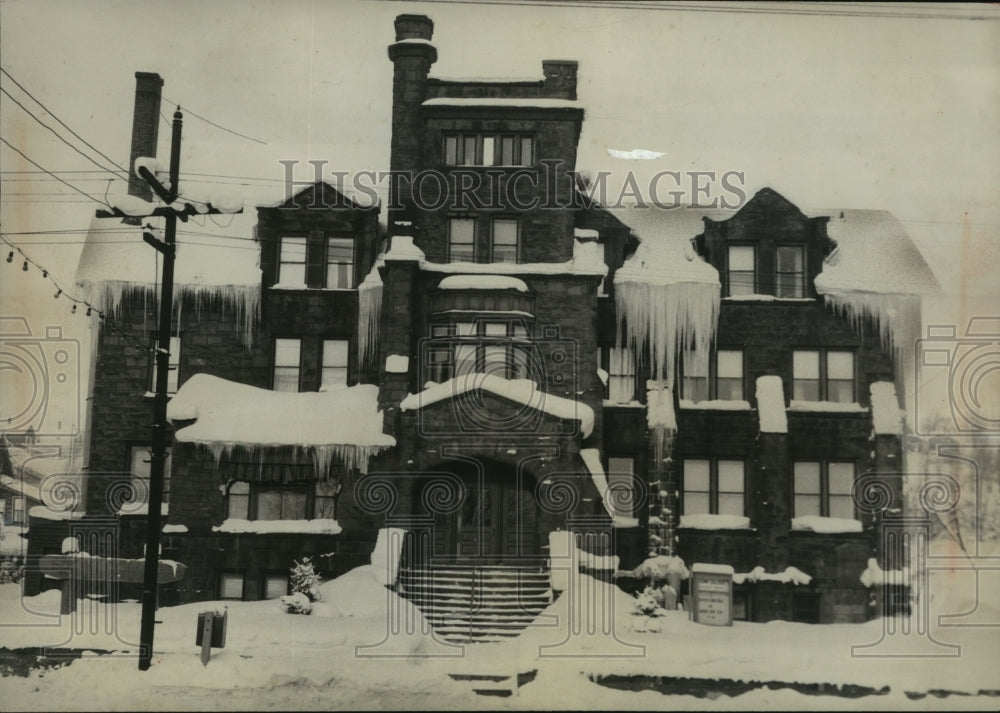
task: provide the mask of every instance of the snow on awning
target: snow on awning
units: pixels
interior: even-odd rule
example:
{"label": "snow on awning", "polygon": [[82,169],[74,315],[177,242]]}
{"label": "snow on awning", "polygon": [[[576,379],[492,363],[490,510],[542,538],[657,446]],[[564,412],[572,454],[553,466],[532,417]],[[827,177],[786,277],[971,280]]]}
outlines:
{"label": "snow on awning", "polygon": [[528,287],[524,281],[514,277],[501,275],[453,275],[444,278],[438,285],[438,289],[447,290],[514,290],[524,293],[528,292]]}
{"label": "snow on awning", "polygon": [[204,445],[211,450],[217,461],[237,448],[256,450],[264,448],[288,447],[311,454],[320,477],[327,478],[331,461],[335,458],[347,468],[366,472],[370,457],[394,445],[396,439],[382,432],[383,419],[378,407],[378,386],[360,385],[323,392],[276,392],[230,381],[206,374],[196,374],[184,383],[168,405],[168,418],[174,421],[195,420],[193,424],[181,428],[174,434],[177,441]]}
{"label": "snow on awning", "polygon": [[474,373],[457,377],[430,387],[416,394],[408,394],[400,404],[400,411],[418,410],[436,403],[476,390],[486,391],[500,397],[532,408],[560,419],[579,421],[583,438],[589,437],[594,427],[594,411],[587,405],[578,401],[549,394],[540,390],[535,382],[524,379],[509,380],[492,374]]}

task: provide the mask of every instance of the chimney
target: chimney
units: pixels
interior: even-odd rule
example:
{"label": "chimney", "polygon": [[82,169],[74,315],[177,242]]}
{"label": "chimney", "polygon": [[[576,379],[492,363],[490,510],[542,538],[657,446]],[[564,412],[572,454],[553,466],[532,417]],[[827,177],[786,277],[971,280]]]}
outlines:
{"label": "chimney", "polygon": [[542,65],[544,78],[544,95],[549,98],[576,100],[577,76],[578,62],[569,60],[543,60]]}
{"label": "chimney", "polygon": [[144,156],[152,157],[156,156],[160,115],[161,91],[164,81],[157,73],[135,72],[136,84],[129,166],[129,195],[140,197],[147,201],[152,200],[152,192],[148,184],[134,173],[134,165],[136,158]]}
{"label": "chimney", "polygon": [[[408,173],[412,176],[422,168],[423,134],[424,129],[421,106],[426,97],[426,82],[431,66],[437,59],[436,48],[430,43],[433,33],[433,22],[428,16],[404,14],[395,18],[395,42],[388,47],[388,55],[394,66],[390,169],[394,172]],[[393,181],[390,185],[390,191],[400,190],[400,195],[390,195],[390,206],[411,204],[410,181]],[[399,215],[390,215],[390,226],[398,219]]]}

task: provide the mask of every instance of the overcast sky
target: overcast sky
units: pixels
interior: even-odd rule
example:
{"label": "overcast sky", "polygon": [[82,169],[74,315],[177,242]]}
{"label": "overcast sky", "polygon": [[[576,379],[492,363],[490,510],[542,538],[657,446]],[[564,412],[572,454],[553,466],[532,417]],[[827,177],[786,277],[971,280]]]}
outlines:
{"label": "overcast sky", "polygon": [[[577,166],[593,171],[612,171],[612,186],[631,169],[643,178],[661,170],[742,171],[748,194],[770,185],[805,210],[834,207],[888,209],[901,219],[944,284],[946,298],[929,306],[935,318],[960,320],[979,309],[999,308],[1000,244],[1000,12],[995,5],[893,8],[877,5],[831,8],[840,15],[816,15],[829,6],[790,4],[703,8],[688,3],[625,7],[456,3],[341,2],[34,0],[0,2],[0,65],[74,131],[122,165],[128,158],[135,70],[152,71],[164,76],[163,96],[218,124],[266,144],[225,132],[188,115],[184,127],[183,171],[265,179],[280,186],[280,159],[325,159],[337,171],[382,170],[388,167],[392,69],[385,48],[393,39],[392,19],[401,12],[426,13],[434,20],[439,59],[431,73],[440,76],[540,76],[542,58],[579,60],[579,98],[586,112]],[[0,144],[0,228],[5,233],[84,228],[97,205],[55,181],[9,172],[36,169]],[[0,315],[27,315],[35,328],[57,322],[76,335],[82,318],[54,299],[39,273],[0,263]],[[49,170],[97,170],[37,124],[5,95],[0,95],[0,136]],[[83,233],[8,237],[70,285]],[[91,195],[103,196],[109,175],[69,173],[59,175]],[[0,86],[79,145],[5,75]],[[609,157],[608,148],[664,152],[655,162],[628,161]],[[161,123],[161,155],[165,155],[169,131]]]}

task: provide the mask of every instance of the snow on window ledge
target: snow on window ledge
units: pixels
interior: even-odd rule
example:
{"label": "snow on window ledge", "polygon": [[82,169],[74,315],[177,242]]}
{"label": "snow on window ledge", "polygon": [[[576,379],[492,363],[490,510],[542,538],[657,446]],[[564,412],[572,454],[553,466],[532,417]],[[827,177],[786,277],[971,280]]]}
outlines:
{"label": "snow on window ledge", "polygon": [[767,573],[763,566],[757,566],[752,571],[745,573],[734,573],[733,578],[734,584],[742,584],[746,582],[754,583],[764,581],[771,581],[806,586],[811,582],[812,578],[811,576],[794,567],[787,567],[783,572],[777,573]]}
{"label": "snow on window ledge", "polygon": [[810,297],[798,297],[794,298],[782,297],[777,297],[773,295],[761,294],[750,294],[746,295],[735,295],[721,298],[725,302],[768,302],[791,303],[812,303],[818,301]]}
{"label": "snow on window ledge", "polygon": [[168,524],[163,526],[162,530],[163,534],[180,534],[187,533],[188,529],[186,525],[180,524]]}
{"label": "snow on window ledge", "polygon": [[681,409],[694,410],[712,410],[735,411],[747,411],[751,410],[751,406],[749,402],[744,400],[707,400],[695,402],[685,399],[679,399],[679,405]]}
{"label": "snow on window ledge", "polygon": [[804,516],[791,519],[791,531],[805,531],[825,534],[846,533],[861,533],[863,529],[863,523],[857,519],[816,516]]}
{"label": "snow on window ledge", "polygon": [[868,413],[868,407],[862,407],[858,402],[847,403],[824,401],[814,401],[792,400],[788,407],[787,411],[814,412],[841,413]]}
{"label": "snow on window ledge", "polygon": [[291,520],[250,520],[235,518],[227,518],[221,525],[212,527],[213,532],[241,534],[326,534],[333,535],[338,534],[343,530],[335,519]]}
{"label": "snow on window ledge", "polygon": [[607,408],[609,407],[616,408],[645,408],[645,404],[635,400],[627,402],[620,402],[608,399],[603,399],[602,405]]}
{"label": "snow on window ledge", "polygon": [[409,372],[409,357],[403,355],[394,354],[386,356],[385,367],[385,371],[389,373],[406,374]]}
{"label": "snow on window ledge", "polygon": [[751,529],[749,518],[744,516],[712,514],[697,514],[693,515],[682,515],[677,526],[683,528],[706,530],[737,529]]}

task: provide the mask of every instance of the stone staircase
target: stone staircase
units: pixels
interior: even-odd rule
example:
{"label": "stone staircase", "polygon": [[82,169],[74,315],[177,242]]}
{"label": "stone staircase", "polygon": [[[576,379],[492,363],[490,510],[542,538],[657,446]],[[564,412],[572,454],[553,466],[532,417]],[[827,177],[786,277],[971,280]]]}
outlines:
{"label": "stone staircase", "polygon": [[415,604],[441,638],[452,643],[494,642],[519,635],[552,601],[548,567],[544,566],[435,564],[430,566],[412,566],[399,569],[398,593]]}

